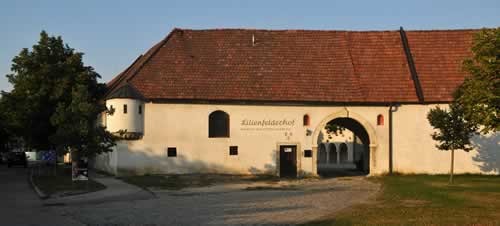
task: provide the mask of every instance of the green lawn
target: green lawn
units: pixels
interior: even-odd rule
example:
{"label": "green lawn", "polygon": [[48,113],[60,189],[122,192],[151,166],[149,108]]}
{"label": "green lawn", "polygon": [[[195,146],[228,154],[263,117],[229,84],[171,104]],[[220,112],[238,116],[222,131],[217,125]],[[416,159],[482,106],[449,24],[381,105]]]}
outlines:
{"label": "green lawn", "polygon": [[406,175],[402,176],[388,176],[372,178],[374,182],[381,183],[383,189],[376,201],[355,206],[344,210],[328,218],[316,222],[312,222],[305,225],[500,225],[500,176],[462,175],[456,176],[454,185],[448,185],[448,175],[433,176],[425,175]]}
{"label": "green lawn", "polygon": [[40,189],[45,193],[49,195],[53,195],[57,193],[60,195],[73,195],[91,192],[98,191],[106,188],[105,186],[91,179],[88,181],[72,181],[71,174],[71,168],[66,168],[60,165],[57,169],[57,173],[54,175],[53,169],[45,169],[41,174],[34,173],[33,180],[36,186]]}

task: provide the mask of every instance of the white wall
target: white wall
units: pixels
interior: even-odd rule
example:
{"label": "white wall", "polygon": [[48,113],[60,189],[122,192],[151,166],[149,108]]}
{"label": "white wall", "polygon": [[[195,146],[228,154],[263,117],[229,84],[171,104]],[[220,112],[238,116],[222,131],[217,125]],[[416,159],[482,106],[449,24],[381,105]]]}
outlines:
{"label": "white wall", "polygon": [[[309,158],[303,157],[303,150],[310,149],[318,143],[312,141],[312,136],[306,136],[306,129],[314,131],[318,123],[333,112],[345,110],[345,107],[316,107],[282,106],[226,105],[188,104],[160,104],[146,103],[144,107],[144,135],[142,139],[133,141],[121,141],[118,150],[118,170],[127,173],[187,173],[206,172],[246,174],[251,173],[276,173],[277,161],[279,144],[295,144],[299,146],[297,151],[299,170],[307,174],[312,174],[316,172],[315,158]],[[230,138],[208,138],[208,115],[215,110],[221,110],[227,112],[230,116]],[[376,115],[386,112],[387,107],[348,107],[350,111],[359,113],[372,123],[376,123]],[[251,120],[283,120],[294,121],[294,126],[275,126],[265,127],[240,125],[244,119]],[[377,155],[382,154],[387,145],[383,142],[386,138],[385,133],[380,133]],[[178,156],[174,158],[167,157],[167,147],[177,147]],[[311,126],[303,126],[302,118],[305,113],[310,115]],[[229,156],[229,146],[238,146],[239,152],[237,156]],[[380,164],[381,169],[373,168],[374,172],[386,170],[384,164]],[[118,107],[115,114],[122,110]]]}
{"label": "white wall", "polygon": [[[393,130],[394,144],[394,170],[403,173],[416,173],[439,174],[448,173],[450,168],[450,152],[446,151],[440,151],[435,147],[436,143],[431,137],[433,129],[427,120],[427,114],[430,109],[438,105],[403,105],[393,114],[394,122]],[[455,173],[499,173],[500,163],[500,141],[498,133],[487,136],[478,136],[472,139],[477,145],[482,147],[469,152],[459,151],[455,151]],[[442,108],[447,106],[441,105]]]}
{"label": "white wall", "polygon": [[[313,141],[314,135],[306,136],[306,131],[320,131],[319,125],[337,112],[347,111],[351,118],[355,115],[364,121],[362,126],[369,127],[374,137],[370,137],[372,143],[370,147],[370,174],[374,175],[388,172],[389,166],[388,137],[388,107],[384,106],[371,107],[367,106],[348,107],[298,106],[218,105],[200,104],[162,104],[146,103],[143,108],[144,118],[144,136],[141,140],[120,141],[116,153],[117,172],[134,174],[153,173],[233,173],[238,174],[261,173],[276,173],[279,144],[298,144],[298,169],[305,174],[316,174],[316,158],[303,158],[303,150],[314,150],[323,138]],[[420,173],[443,174],[449,171],[449,153],[437,150],[434,142],[430,136],[432,129],[425,116],[432,106],[420,105],[403,105],[394,114],[394,158],[394,171],[405,173]],[[455,172],[460,173],[497,173],[500,166],[498,134],[489,139],[478,139],[483,145],[482,151],[472,151],[468,153],[460,151],[456,153]],[[208,138],[208,115],[215,110],[221,110],[230,114],[230,138]],[[294,126],[276,126],[272,127],[244,126],[240,124],[244,119],[253,120],[294,120]],[[125,118],[124,122],[112,121],[108,118],[108,128],[115,129],[128,126],[132,128],[140,127]],[[112,102],[116,109],[113,120],[118,120],[122,111],[121,106],[126,100]],[[167,147],[176,147],[178,156],[174,158],[167,157]],[[238,146],[238,156],[229,156],[229,146]],[[302,126],[302,118],[304,114],[310,115],[310,126]],[[376,125],[377,117],[381,113],[384,117],[385,125]],[[128,102],[130,114],[135,111],[132,102]]]}
{"label": "white wall", "polygon": [[[120,130],[127,130],[127,132],[137,132],[142,133],[144,125],[144,110],[143,102],[139,100],[131,99],[111,99],[106,101],[106,105],[108,109],[111,109],[111,105],[115,109],[113,114],[107,114],[104,123],[108,131],[112,132],[116,132]],[[127,112],[125,115],[123,110],[125,103],[127,106]],[[142,108],[142,114],[139,114],[139,106],[143,107]]]}
{"label": "white wall", "polygon": [[119,153],[120,146],[118,143],[118,145],[114,147],[112,152],[105,153],[95,156],[95,157],[92,163],[95,168],[109,173],[112,174],[116,175],[118,174],[117,169],[117,165],[118,165],[117,161],[117,157]]}

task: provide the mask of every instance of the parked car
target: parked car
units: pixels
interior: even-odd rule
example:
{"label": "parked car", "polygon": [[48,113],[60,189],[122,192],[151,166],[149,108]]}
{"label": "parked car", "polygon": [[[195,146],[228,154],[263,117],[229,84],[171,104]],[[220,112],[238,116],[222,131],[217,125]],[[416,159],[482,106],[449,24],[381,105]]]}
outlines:
{"label": "parked car", "polygon": [[8,167],[10,168],[11,166],[18,165],[24,166],[26,168],[28,165],[27,157],[25,152],[11,152],[8,154],[7,163]]}

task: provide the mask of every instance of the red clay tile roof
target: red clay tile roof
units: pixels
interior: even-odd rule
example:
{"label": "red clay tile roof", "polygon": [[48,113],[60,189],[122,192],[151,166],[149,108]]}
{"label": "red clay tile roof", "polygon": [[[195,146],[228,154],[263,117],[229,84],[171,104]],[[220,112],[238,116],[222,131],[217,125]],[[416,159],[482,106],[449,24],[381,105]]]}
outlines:
{"label": "red clay tile roof", "polygon": [[[166,38],[154,46],[143,56],[137,59],[130,67],[107,84],[111,92],[125,84],[132,85],[145,99],[160,100],[264,101],[333,102],[367,103],[418,102],[415,87],[408,66],[399,31],[377,31],[357,32],[351,31],[265,30],[233,29],[197,30],[174,29]],[[461,61],[470,54],[473,33],[478,30],[447,30],[445,31],[408,31],[407,35],[409,44],[420,80],[425,100],[431,102],[450,102],[453,89],[461,83],[465,75],[461,70]],[[254,36],[255,44],[251,43]]]}
{"label": "red clay tile roof", "polygon": [[462,83],[467,74],[462,69],[462,63],[465,58],[471,56],[472,53],[470,49],[472,47],[473,35],[478,30],[448,30],[444,31],[434,31],[430,32],[422,31],[408,31],[407,34],[409,44],[416,67],[424,95],[426,101],[431,102],[448,101],[452,100],[452,93],[456,87]]}

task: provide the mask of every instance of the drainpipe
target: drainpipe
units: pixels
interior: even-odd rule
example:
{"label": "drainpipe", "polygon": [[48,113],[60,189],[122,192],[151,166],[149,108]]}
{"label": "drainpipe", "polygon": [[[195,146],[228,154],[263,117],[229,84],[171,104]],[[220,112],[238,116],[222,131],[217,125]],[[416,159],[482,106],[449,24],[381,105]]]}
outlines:
{"label": "drainpipe", "polygon": [[393,173],[393,112],[396,112],[399,105],[397,104],[391,103],[389,106],[388,115],[389,113],[389,174],[392,175]]}

